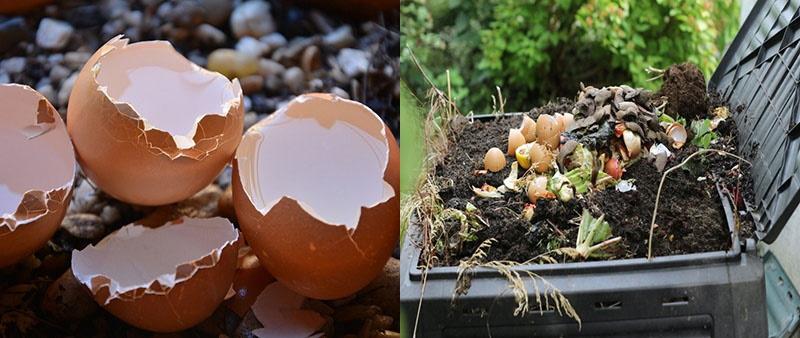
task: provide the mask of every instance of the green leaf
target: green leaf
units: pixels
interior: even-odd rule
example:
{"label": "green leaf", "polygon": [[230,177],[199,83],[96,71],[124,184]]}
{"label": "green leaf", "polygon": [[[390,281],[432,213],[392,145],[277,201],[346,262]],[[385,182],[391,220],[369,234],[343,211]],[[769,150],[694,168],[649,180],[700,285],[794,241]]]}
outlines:
{"label": "green leaf", "polygon": [[691,142],[695,145],[701,148],[708,148],[713,140],[718,137],[716,133],[711,129],[711,120],[707,119],[703,119],[705,120],[692,121],[691,128],[694,134],[694,136]]}

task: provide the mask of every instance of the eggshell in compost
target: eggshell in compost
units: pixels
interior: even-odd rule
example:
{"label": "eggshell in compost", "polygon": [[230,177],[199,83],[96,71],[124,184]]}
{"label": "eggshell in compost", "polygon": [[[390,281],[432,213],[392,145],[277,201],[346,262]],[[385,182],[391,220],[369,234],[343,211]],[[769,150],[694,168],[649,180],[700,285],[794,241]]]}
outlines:
{"label": "eggshell in compost", "polygon": [[232,157],[240,140],[243,126],[243,96],[238,80],[230,81],[223,75],[205,70],[184,58],[167,41],[147,41],[130,44],[118,35],[100,48],[83,67],[71,92],[68,109],[68,130],[76,149],[78,160],[88,178],[104,191],[116,198],[130,203],[144,205],[161,205],[176,202],[189,197],[209,184]]}
{"label": "eggshell in compost", "polygon": [[261,262],[275,278],[297,293],[315,299],[334,299],[349,296],[366,285],[379,274],[397,242],[399,235],[399,150],[393,135],[378,116],[363,104],[326,94],[309,94],[300,96],[246,132],[235,158],[233,174],[233,196],[236,212],[242,231]]}
{"label": "eggshell in compost", "polygon": [[0,116],[0,183],[0,256],[0,267],[11,265],[32,254],[49,240],[58,228],[68,206],[77,167],[73,148],[62,120],[58,113],[45,97],[28,86],[13,84],[0,85],[0,102],[4,103]]}
{"label": "eggshell in compost", "polygon": [[132,224],[124,227],[105,238],[95,246],[91,245],[80,251],[73,251],[72,268],[75,277],[90,290],[96,302],[117,317],[131,325],[154,332],[175,332],[194,326],[210,316],[221,303],[231,287],[237,265],[237,254],[239,243],[239,233],[227,219],[217,217],[204,219],[184,218],[157,228],[153,228]]}

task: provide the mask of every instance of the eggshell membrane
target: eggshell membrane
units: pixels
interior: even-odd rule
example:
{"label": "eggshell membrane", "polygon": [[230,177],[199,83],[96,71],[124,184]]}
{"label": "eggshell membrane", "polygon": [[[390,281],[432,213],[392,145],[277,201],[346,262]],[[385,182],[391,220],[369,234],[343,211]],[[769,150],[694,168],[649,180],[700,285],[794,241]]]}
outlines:
{"label": "eggshell membrane", "polygon": [[[241,229],[261,262],[277,280],[299,294],[315,299],[335,299],[349,296],[365,286],[379,274],[397,242],[399,235],[399,150],[393,135],[378,116],[363,104],[326,94],[307,94],[297,98],[287,106],[254,126],[247,132],[234,160],[233,181],[233,194],[234,204]],[[262,128],[267,128],[289,110],[310,108],[302,102],[312,103],[314,109],[311,115],[327,124],[335,122],[346,113],[351,117],[358,116],[356,124],[380,131],[387,151],[382,183],[391,187],[393,195],[382,202],[369,206],[361,206],[357,226],[327,223],[324,217],[310,213],[295,198],[284,196],[265,212],[259,211],[244,187],[241,166],[248,166],[248,156],[253,156],[254,151],[249,144],[248,138],[259,134]],[[319,161],[314,154],[320,151],[314,145],[303,144],[309,150],[296,153],[296,157],[279,159],[285,163],[296,165],[342,166],[351,165],[351,159],[343,158],[337,163]],[[326,179],[326,183],[337,184],[343,189],[353,188],[348,182]],[[335,203],[342,197],[331,194],[329,203]],[[316,178],[296,177],[298,181]]]}
{"label": "eggshell membrane", "polygon": [[[243,95],[237,79],[219,93],[222,98],[229,95],[232,99],[220,103],[220,111],[204,111],[197,114],[197,118],[181,116],[182,124],[191,126],[186,134],[176,135],[166,131],[137,112],[137,101],[150,112],[155,104],[140,98],[132,104],[116,99],[107,93],[117,92],[114,76],[105,74],[118,74],[126,69],[103,68],[104,62],[132,68],[165,67],[197,79],[227,79],[221,74],[207,71],[193,64],[178,53],[166,41],[147,41],[128,45],[128,40],[118,35],[100,48],[83,67],[71,93],[68,108],[68,130],[75,146],[78,159],[87,177],[105,192],[122,201],[142,205],[162,205],[176,202],[189,197],[209,184],[231,159],[240,140],[243,127]],[[195,107],[193,102],[206,97],[209,93],[199,93],[200,97],[189,97],[186,90],[181,91],[177,86],[168,88],[160,81],[149,79],[159,93],[152,95],[154,101],[168,102],[170,106]],[[174,111],[147,114],[151,119],[162,120]],[[113,86],[103,86],[97,81],[102,78],[113,84]],[[150,86],[149,81],[146,85],[138,84],[138,88]],[[175,96],[166,99],[156,95]]]}
{"label": "eggshell membrane", "polygon": [[155,229],[133,224],[124,227],[108,236],[95,246],[91,245],[81,251],[73,251],[72,268],[75,277],[90,290],[96,302],[117,317],[131,325],[155,332],[175,332],[194,326],[210,316],[222,302],[232,284],[237,264],[237,254],[240,243],[239,233],[230,222],[223,218],[216,217],[206,219],[184,218]]}
{"label": "eggshell membrane", "polygon": [[0,249],[0,267],[11,265],[32,254],[47,242],[58,228],[70,201],[73,182],[77,168],[73,149],[63,122],[54,107],[39,93],[28,86],[13,84],[0,85],[0,100],[5,105],[0,114],[0,157],[3,164],[0,168]]}

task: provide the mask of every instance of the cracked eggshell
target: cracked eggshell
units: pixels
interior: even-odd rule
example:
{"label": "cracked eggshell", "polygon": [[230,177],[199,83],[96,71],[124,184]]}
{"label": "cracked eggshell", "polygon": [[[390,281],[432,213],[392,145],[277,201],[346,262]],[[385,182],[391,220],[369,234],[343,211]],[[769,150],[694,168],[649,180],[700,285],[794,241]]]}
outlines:
{"label": "cracked eggshell", "polygon": [[131,325],[155,332],[175,332],[194,326],[210,316],[223,301],[232,284],[237,264],[239,233],[227,219],[217,217],[208,219],[184,218],[157,228],[150,228],[136,224],[130,224],[111,234],[95,246],[91,245],[80,251],[73,251],[72,270],[77,280],[89,289],[97,303],[117,317]]}
{"label": "cracked eggshell", "polygon": [[104,191],[116,198],[129,203],[144,205],[162,205],[179,201],[191,196],[210,183],[231,159],[240,140],[243,126],[243,96],[238,80],[230,81],[221,74],[208,71],[192,63],[181,55],[167,41],[148,41],[129,44],[127,40],[118,35],[101,47],[89,60],[80,72],[70,96],[68,108],[68,130],[74,144],[79,162],[88,178]]}
{"label": "cracked eggshell", "polygon": [[262,263],[275,278],[297,293],[315,299],[337,299],[353,294],[379,275],[397,242],[399,234],[399,149],[392,133],[379,117],[363,104],[326,94],[308,94],[300,96],[246,132],[234,160],[233,181],[233,199],[238,220],[245,237]]}
{"label": "cracked eggshell", "polygon": [[61,117],[45,97],[28,86],[13,84],[2,84],[0,88],[0,100],[4,105],[0,115],[0,177],[0,249],[0,267],[11,265],[32,254],[49,240],[58,228],[64,216],[70,200],[73,182],[77,169],[74,151]]}

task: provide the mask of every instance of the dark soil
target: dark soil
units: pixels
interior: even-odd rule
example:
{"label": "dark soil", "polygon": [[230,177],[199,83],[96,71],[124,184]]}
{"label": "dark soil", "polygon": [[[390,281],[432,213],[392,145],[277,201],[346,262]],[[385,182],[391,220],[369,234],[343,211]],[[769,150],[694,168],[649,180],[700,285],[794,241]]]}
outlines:
{"label": "dark soil", "polygon": [[679,115],[688,119],[695,119],[704,117],[708,113],[709,104],[706,93],[706,83],[703,74],[696,65],[689,63],[685,63],[670,66],[665,72],[663,78],[663,83],[660,94],[667,97],[668,103],[666,110],[672,116]]}
{"label": "dark soil", "polygon": [[[498,173],[476,174],[476,170],[483,169],[482,159],[488,148],[495,147],[505,150],[509,128],[517,127],[522,119],[517,115],[493,120],[477,121],[467,125],[458,133],[449,153],[436,169],[436,183],[439,187],[444,207],[465,210],[466,204],[470,203],[477,207],[480,215],[489,225],[477,231],[475,240],[466,242],[459,248],[449,248],[440,253],[439,265],[455,265],[460,259],[472,255],[479,244],[490,237],[497,240],[488,253],[488,260],[526,261],[557,248],[574,246],[581,210],[586,207],[595,217],[604,214],[612,229],[613,236],[622,236],[622,241],[609,251],[612,259],[646,257],[650,223],[661,174],[650,161],[642,159],[627,167],[623,179],[635,179],[636,191],[621,193],[612,187],[601,191],[593,191],[568,203],[542,199],[537,202],[535,217],[530,222],[519,217],[528,200],[524,193],[506,193],[502,199],[476,198],[471,188],[489,184],[498,187],[510,171],[509,165]],[[667,177],[662,192],[656,223],[658,227],[654,236],[653,254],[658,256],[726,250],[731,246],[727,223],[715,182],[719,182],[723,189],[738,197],[737,210],[746,210],[744,201],[751,203],[753,197],[752,184],[746,164],[739,165],[736,159],[714,155],[708,155],[691,162],[691,170],[676,170]],[[736,127],[731,118],[718,126],[719,140],[713,147],[736,153]],[[534,118],[541,113],[569,112],[573,104],[568,100],[561,100],[533,110],[528,114]],[[690,144],[675,153],[666,166],[673,167],[698,149]],[[740,215],[741,236],[745,238],[752,236],[754,226],[750,215]],[[460,225],[456,220],[446,223],[447,234],[457,233]],[[551,254],[550,256],[560,261],[571,259]]]}

